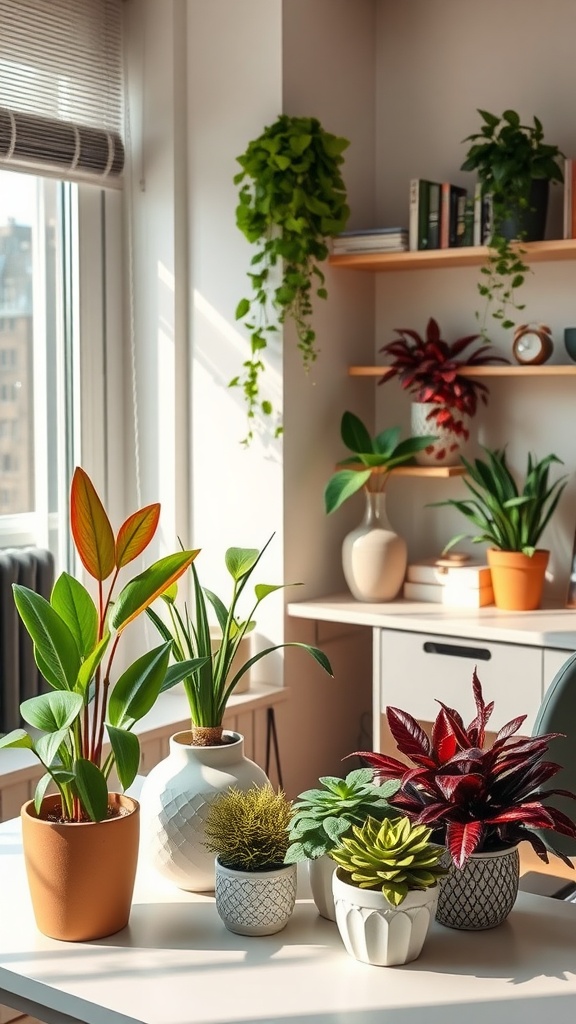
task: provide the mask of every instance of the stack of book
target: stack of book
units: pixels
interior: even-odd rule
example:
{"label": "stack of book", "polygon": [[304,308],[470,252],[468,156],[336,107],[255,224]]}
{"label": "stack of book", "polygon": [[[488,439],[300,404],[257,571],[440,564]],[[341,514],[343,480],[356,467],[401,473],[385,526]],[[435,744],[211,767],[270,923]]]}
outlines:
{"label": "stack of book", "polygon": [[486,564],[469,562],[462,565],[443,565],[435,558],[408,566],[403,591],[404,598],[416,601],[438,603],[463,608],[481,607],[492,604],[494,600],[490,570]]}
{"label": "stack of book", "polygon": [[473,244],[473,230],[474,204],[466,189],[448,182],[436,182],[418,178],[410,180],[409,213],[409,247],[411,251],[465,246]]}
{"label": "stack of book", "polygon": [[576,238],[576,159],[566,157],[564,167],[564,194],[563,217],[563,238],[570,239]]}
{"label": "stack of book", "polygon": [[396,252],[408,251],[408,229],[400,227],[391,227],[389,228],[376,228],[359,231],[344,232],[333,239],[332,246],[332,253],[337,255],[356,253]]}

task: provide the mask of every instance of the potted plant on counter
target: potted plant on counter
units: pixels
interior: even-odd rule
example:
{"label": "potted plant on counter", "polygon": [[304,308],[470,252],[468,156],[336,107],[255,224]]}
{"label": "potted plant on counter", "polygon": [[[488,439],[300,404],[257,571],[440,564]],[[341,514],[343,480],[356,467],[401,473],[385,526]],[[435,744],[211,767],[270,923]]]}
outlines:
{"label": "potted plant on counter", "polygon": [[550,483],[550,466],[563,463],[554,453],[538,460],[528,453],[526,474],[521,488],[516,482],[507,460],[506,449],[483,448],[486,459],[478,458],[471,462],[461,457],[467,472],[464,483],[473,496],[468,499],[448,499],[433,506],[452,506],[464,515],[479,531],[474,535],[458,534],[445,546],[445,552],[467,537],[474,543],[488,543],[487,558],[490,568],[496,607],[508,610],[533,610],[540,606],[549,551],[537,546],[556,508],[567,481],[566,475]]}
{"label": "potted plant on counter", "polygon": [[284,863],[288,842],[288,829],[293,807],[282,791],[275,792],[270,783],[243,791],[233,787],[218,796],[210,806],[206,820],[205,845],[216,857],[215,887],[216,909],[227,929],[242,935],[270,935],[284,928],[294,909],[296,894],[296,865]]}
{"label": "potted plant on counter", "polygon": [[449,343],[444,340],[436,319],[429,318],[424,337],[412,329],[395,329],[399,337],[384,345],[379,351],[390,357],[390,364],[378,382],[382,384],[396,376],[403,389],[413,396],[411,408],[411,427],[413,435],[419,435],[428,430],[436,434],[436,439],[414,457],[420,465],[457,465],[463,446],[469,438],[469,422],[476,415],[479,399],[485,406],[488,401],[488,386],[479,380],[463,376],[460,372],[461,368],[510,362],[505,358],[495,353],[489,344],[482,344],[473,351],[466,351],[482,337],[478,334],[467,335]]}
{"label": "potted plant on counter", "polygon": [[345,779],[329,776],[318,779],[322,787],[306,790],[298,795],[293,805],[293,812],[289,828],[290,845],[285,858],[286,863],[308,862],[310,883],[314,900],[321,916],[331,920],[336,920],[332,888],[332,876],[335,865],[328,855],[351,830],[353,825],[362,825],[368,816],[380,821],[394,812],[387,799],[399,789],[399,783],[389,780],[381,785],[374,784],[371,768],[360,768],[349,773]]}
{"label": "potted plant on counter", "polygon": [[516,292],[523,284],[530,267],[525,262],[526,252],[521,242],[542,240],[545,235],[549,184],[563,182],[562,160],[563,155],[557,146],[545,143],[542,122],[535,116],[532,124],[522,124],[519,114],[511,109],[505,110],[501,116],[479,109],[482,124],[479,132],[470,135],[463,141],[471,143],[461,170],[476,171],[482,195],[488,198],[491,210],[491,223],[488,241],[488,260],[481,270],[481,279],[478,285],[479,294],[487,301],[482,323],[482,335],[487,336],[486,317],[489,310],[493,319],[507,329],[514,327],[509,310],[524,310],[524,305],[518,303]]}
{"label": "potted plant on counter", "polygon": [[363,489],[366,497],[365,515],[360,525],[345,537],[342,546],[342,564],[346,582],[355,598],[362,601],[388,601],[396,597],[403,583],[407,561],[407,548],[405,540],[393,531],[386,514],[385,490],[391,470],[411,462],[416,454],[437,440],[435,435],[426,435],[400,440],[401,427],[391,427],[371,437],[365,424],[352,412],[346,410],[341,419],[341,437],[344,444],[353,454],[337,465],[345,467],[333,474],[325,488],[324,497],[326,514],[331,514],[354,494]]}
{"label": "potted plant on counter", "polygon": [[[115,591],[122,569],[144,552],[155,534],[161,506],[152,504],[129,516],[116,535],[89,476],[79,466],[74,472],[70,495],[70,523],[76,550],[87,573],[97,582],[98,604],[79,580],[64,572],[57,579],[49,601],[24,586],[14,584],[14,599],[20,616],[33,642],[36,662],[51,690],[22,702],[20,714],[33,731],[18,729],[0,739],[0,747],[29,748],[45,769],[33,799],[22,807],[24,854],[35,915],[39,930],[54,938],[84,940],[102,937],[123,928],[128,921],[137,859],[139,828],[139,804],[135,799],[108,790],[113,768],[124,791],[132,784],[139,767],[139,741],[132,728],[152,708],[167,677],[176,683],[181,677],[181,666],[168,667],[171,644],[165,642],[140,656],[119,674],[115,672],[117,650],[126,627],[190,566],[198,551],[181,551],[160,559]],[[56,794],[46,795],[49,784],[55,786]]]}
{"label": "potted plant on counter", "polygon": [[[190,711],[191,729],[171,736],[169,756],[154,767],[146,777],[140,796],[142,820],[146,825],[146,834],[151,861],[162,874],[182,888],[203,891],[214,888],[214,864],[204,845],[204,822],[209,803],[233,782],[242,790],[267,781],[264,770],[244,755],[244,738],[240,734],[223,730],[223,719],[228,702],[240,680],[260,660],[281,649],[289,647],[304,650],[330,676],[332,671],[328,658],[318,648],[296,641],[267,646],[238,667],[236,659],[242,640],[256,627],[255,616],[262,600],[287,586],[283,584],[256,583],[251,598],[247,600],[247,587],[270,542],[261,549],[231,547],[225,553],[226,568],[231,579],[232,593],[227,604],[212,591],[203,587],[195,566],[191,566],[193,590],[192,602],[179,607],[177,590],[173,588],[162,597],[168,617],[164,618],[151,608],[148,613],[162,638],[171,645],[175,666],[191,666],[186,676],[181,673]],[[221,639],[217,650],[213,649],[208,609],[213,611],[220,629]],[[169,678],[165,690],[173,684]],[[243,603],[247,610],[239,611]]]}
{"label": "potted plant on counter", "polygon": [[345,185],[341,174],[342,154],[349,144],[348,140],[327,132],[316,118],[282,114],[255,139],[237,159],[242,169],[234,178],[234,183],[241,186],[236,214],[237,225],[249,242],[259,247],[251,260],[249,274],[253,297],[241,299],[236,310],[236,320],[244,320],[250,336],[250,354],[243,364],[243,372],[229,383],[241,388],[247,405],[248,429],[244,444],[252,442],[257,412],[269,418],[274,411],[270,401],[260,398],[260,378],[264,370],[263,353],[271,339],[287,319],[293,321],[305,370],[309,370],[317,356],[316,335],[311,322],[314,297],[327,299],[324,275],[319,265],[329,256],[328,241],[344,229],[349,215]]}
{"label": "potted plant on counter", "polygon": [[446,850],[431,840],[431,828],[413,824],[405,816],[379,822],[370,816],[361,826],[352,825],[352,834],[343,837],[339,845],[329,853],[338,866],[332,878],[337,924],[347,952],[357,960],[377,966],[394,966],[412,961],[420,955],[430,923],[434,917],[439,895],[439,880],[448,872],[441,862]]}
{"label": "potted plant on counter", "polygon": [[576,839],[576,823],[549,802],[550,797],[561,795],[576,799],[576,795],[546,786],[561,767],[545,758],[550,743],[558,734],[552,733],[534,737],[516,736],[527,716],[517,717],[500,728],[492,744],[487,742],[486,733],[494,703],[485,703],[480,682],[475,671],[471,680],[477,715],[467,727],[458,711],[441,704],[430,737],[410,714],[392,706],[385,709],[389,727],[404,762],[383,753],[359,752],[380,779],[400,778],[400,788],[389,801],[414,822],[432,827],[451,855],[450,873],[441,885],[437,915],[439,921],[451,927],[472,930],[495,927],[508,917],[517,895],[519,870],[518,844],[526,840],[544,862],[548,862],[548,848],[571,867],[569,859],[549,843],[547,848],[537,832],[543,828]]}

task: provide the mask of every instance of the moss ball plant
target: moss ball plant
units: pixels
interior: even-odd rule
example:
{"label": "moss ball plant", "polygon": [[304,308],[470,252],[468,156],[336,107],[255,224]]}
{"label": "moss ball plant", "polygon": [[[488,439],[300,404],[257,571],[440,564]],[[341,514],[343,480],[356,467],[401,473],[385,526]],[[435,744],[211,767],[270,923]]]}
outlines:
{"label": "moss ball plant", "polygon": [[292,815],[292,804],[282,790],[276,791],[269,783],[259,787],[255,786],[247,791],[232,787],[216,799],[208,811],[205,827],[205,847],[219,857],[220,863],[231,870],[250,871],[270,870],[282,866],[289,843],[288,829]]}

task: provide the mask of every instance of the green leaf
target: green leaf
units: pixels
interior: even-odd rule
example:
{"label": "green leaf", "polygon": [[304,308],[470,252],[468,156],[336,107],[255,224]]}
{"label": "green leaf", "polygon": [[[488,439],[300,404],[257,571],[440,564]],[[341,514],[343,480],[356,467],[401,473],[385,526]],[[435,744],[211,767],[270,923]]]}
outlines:
{"label": "green leaf", "polygon": [[347,410],[342,416],[341,425],[341,438],[346,447],[356,454],[373,452],[372,440],[365,426],[357,416]]}
{"label": "green leaf", "polygon": [[303,845],[301,842],[295,842],[289,846],[285,855],[284,862],[286,864],[300,863],[308,858]]}
{"label": "green leaf", "polygon": [[110,695],[108,709],[108,718],[111,725],[118,727],[133,723],[143,717],[154,705],[160,692],[167,670],[171,647],[170,643],[165,643],[136,659],[118,679]]}
{"label": "green leaf", "polygon": [[337,471],[328,482],[324,493],[325,509],[327,514],[334,512],[351,496],[361,490],[370,478],[372,471],[368,469],[364,471],[346,470]]}
{"label": "green leaf", "polygon": [[50,600],[50,604],[60,617],[67,625],[75,639],[80,656],[84,658],[92,651],[96,643],[98,631],[98,612],[93,600],[86,588],[77,580],[64,571],[55,583]]}
{"label": "green leaf", "polygon": [[257,562],[260,553],[257,549],[249,548],[230,547],[225,554],[225,561],[226,567],[232,578],[237,582],[251,571]]}
{"label": "green leaf", "polygon": [[241,320],[246,316],[250,309],[250,303],[248,299],[244,298],[238,303],[236,308],[235,315],[235,320]]}
{"label": "green leaf", "polygon": [[0,738],[0,748],[16,748],[33,749],[33,743],[31,737],[23,729],[16,729],[5,735]]}
{"label": "green leaf", "polygon": [[191,659],[169,666],[160,690],[160,693],[170,689],[203,667],[212,660],[210,657],[200,657],[202,658]]}
{"label": "green leaf", "polygon": [[40,595],[21,585],[13,584],[14,600],[19,614],[40,655],[41,663],[46,669],[45,677],[52,687],[73,690],[80,665],[80,657],[75,638],[70,629],[48,602]]}
{"label": "green leaf", "polygon": [[58,690],[38,695],[23,701],[20,707],[22,718],[30,725],[45,732],[50,733],[69,728],[83,710],[84,704],[83,698],[80,694],[68,691]]}
{"label": "green leaf", "polygon": [[42,736],[37,740],[35,747],[35,751],[40,760],[47,766],[51,766],[56,758],[61,745],[68,739],[69,733],[69,729],[65,728]]}
{"label": "green leaf", "polygon": [[350,822],[341,817],[327,817],[323,823],[324,829],[330,840],[334,843],[338,843],[343,835],[350,830]]}
{"label": "green leaf", "polygon": [[289,586],[294,586],[300,584],[281,584],[277,585],[261,584],[257,584],[254,588],[256,597],[259,603],[268,595]]}
{"label": "green leaf", "polygon": [[94,763],[81,757],[74,762],[74,785],[83,808],[93,822],[106,819],[108,807],[108,788],[104,774]]}
{"label": "green leaf", "polygon": [[134,733],[121,729],[116,728],[107,723],[107,731],[114,758],[115,766],[119,780],[125,791],[132,783],[138,772],[140,761],[140,744],[138,738]]}
{"label": "green leaf", "polygon": [[107,648],[110,640],[110,634],[106,634],[84,661],[79,669],[76,688],[78,692],[84,694],[86,690],[93,678]]}

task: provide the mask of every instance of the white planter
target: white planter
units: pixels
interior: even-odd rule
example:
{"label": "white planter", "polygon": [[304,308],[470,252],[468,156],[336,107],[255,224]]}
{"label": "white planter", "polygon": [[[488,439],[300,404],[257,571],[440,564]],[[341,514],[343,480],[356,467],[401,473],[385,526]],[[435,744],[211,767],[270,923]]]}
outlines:
{"label": "white planter", "polygon": [[354,598],[361,601],[382,602],[393,600],[399,592],[405,577],[407,562],[407,546],[405,540],[393,531],[386,514],[385,491],[374,492],[366,491],[366,505],[365,514],[361,524],[345,537],[342,546],[342,565],[346,582]]}
{"label": "white planter", "polygon": [[297,872],[296,865],[285,865],[269,871],[253,872],[235,870],[225,867],[216,857],[215,868],[215,887],[216,909],[227,929],[237,934],[257,936],[273,934],[284,928],[293,912],[296,898]]}
{"label": "white planter", "polygon": [[361,962],[377,966],[392,966],[408,963],[420,955],[430,924],[435,914],[438,897],[438,885],[422,891],[410,891],[399,908],[392,906],[381,892],[361,889],[344,881],[341,869],[337,869],[333,876],[333,889],[336,912],[336,922],[346,949],[351,956]]}
{"label": "white planter", "polygon": [[456,417],[464,422],[466,434],[456,434],[452,431],[438,426],[434,420],[427,419],[428,414],[436,407],[433,403],[412,402],[411,407],[411,436],[432,435],[438,436],[438,440],[420,452],[416,453],[415,460],[421,466],[451,466],[460,464],[460,456],[467,443],[468,435],[469,417],[459,412],[454,413]]}
{"label": "white planter", "polygon": [[436,919],[445,926],[463,930],[483,930],[499,926],[511,911],[517,896],[519,883],[519,855],[517,847],[510,847],[503,850],[472,854],[462,869],[450,865],[449,874],[440,880],[440,889]]}
{"label": "white planter", "polygon": [[154,767],[144,781],[140,797],[142,850],[159,873],[182,889],[194,891],[210,891],[214,889],[214,856],[203,846],[205,819],[211,803],[221,793],[233,786],[245,791],[255,784],[260,786],[268,781],[265,772],[256,764],[244,756],[244,740],[240,734],[225,731],[223,735],[231,740],[222,746],[204,747],[191,745],[189,732],[178,733],[170,738],[170,754]]}
{"label": "white planter", "polygon": [[336,917],[332,884],[332,877],[336,868],[336,864],[328,855],[324,854],[319,858],[308,861],[309,880],[314,901],[320,915],[328,920],[335,921]]}

